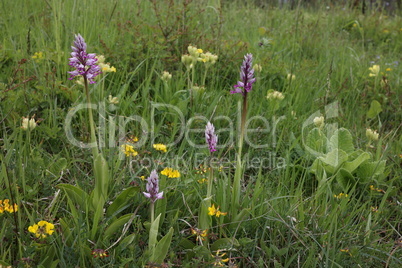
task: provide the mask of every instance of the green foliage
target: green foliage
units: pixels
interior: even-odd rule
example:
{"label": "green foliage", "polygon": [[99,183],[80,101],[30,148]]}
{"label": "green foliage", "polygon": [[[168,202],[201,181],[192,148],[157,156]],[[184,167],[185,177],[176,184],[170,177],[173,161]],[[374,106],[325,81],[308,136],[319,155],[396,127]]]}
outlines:
{"label": "green foliage", "polygon": [[348,192],[351,187],[356,187],[356,184],[365,185],[379,178],[382,178],[385,168],[385,160],[379,161],[373,161],[373,157],[370,152],[366,152],[360,149],[356,150],[353,144],[353,139],[351,134],[347,129],[341,128],[335,131],[333,135],[329,139],[328,150],[322,145],[326,143],[327,139],[322,131],[314,127],[307,136],[306,144],[310,149],[317,150],[319,155],[314,161],[311,167],[311,171],[316,175],[318,180],[327,180],[327,177],[334,176],[344,192]]}

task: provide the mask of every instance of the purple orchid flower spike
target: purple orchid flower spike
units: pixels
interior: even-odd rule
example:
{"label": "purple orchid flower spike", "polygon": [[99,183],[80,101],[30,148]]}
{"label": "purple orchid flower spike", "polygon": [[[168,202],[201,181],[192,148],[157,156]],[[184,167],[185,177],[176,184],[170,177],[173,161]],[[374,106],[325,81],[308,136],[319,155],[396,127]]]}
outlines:
{"label": "purple orchid flower spike", "polygon": [[252,63],[253,57],[251,53],[244,55],[244,59],[241,67],[240,76],[241,81],[238,81],[236,85],[234,85],[234,90],[230,91],[231,94],[240,93],[244,95],[248,94],[246,93],[252,90],[252,85],[256,80],[254,77],[254,70],[252,67]]}
{"label": "purple orchid flower spike", "polygon": [[153,204],[156,200],[164,198],[163,197],[163,191],[161,192],[159,192],[159,179],[156,170],[153,170],[147,180],[146,188],[147,192],[143,192],[144,196],[150,199]]}
{"label": "purple orchid flower spike", "polygon": [[215,135],[215,130],[213,124],[212,125],[209,121],[206,126],[205,135],[206,141],[209,146],[209,149],[211,153],[215,151],[216,151],[216,149],[218,138],[216,134]]}
{"label": "purple orchid flower spike", "polygon": [[91,84],[95,83],[94,78],[101,73],[100,67],[95,63],[97,63],[96,54],[92,53],[88,54],[86,51],[87,46],[83,37],[78,33],[75,37],[74,46],[72,46],[72,51],[69,65],[75,68],[75,70],[69,72],[71,76],[70,75],[70,80],[77,76],[83,76],[85,80],[86,78]]}

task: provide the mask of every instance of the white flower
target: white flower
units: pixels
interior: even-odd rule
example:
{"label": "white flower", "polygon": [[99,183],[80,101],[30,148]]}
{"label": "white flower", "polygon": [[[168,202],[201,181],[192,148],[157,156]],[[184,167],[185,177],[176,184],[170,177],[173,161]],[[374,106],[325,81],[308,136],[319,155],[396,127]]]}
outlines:
{"label": "white flower", "polygon": [[34,130],[32,129],[36,128],[37,124],[34,118],[34,116],[32,116],[31,119],[24,117],[22,117],[22,121],[21,128],[24,130],[29,130],[27,129]]}
{"label": "white flower", "polygon": [[325,117],[321,116],[319,117],[315,117],[313,120],[314,123],[316,127],[320,128],[320,129],[325,125],[324,118]]}

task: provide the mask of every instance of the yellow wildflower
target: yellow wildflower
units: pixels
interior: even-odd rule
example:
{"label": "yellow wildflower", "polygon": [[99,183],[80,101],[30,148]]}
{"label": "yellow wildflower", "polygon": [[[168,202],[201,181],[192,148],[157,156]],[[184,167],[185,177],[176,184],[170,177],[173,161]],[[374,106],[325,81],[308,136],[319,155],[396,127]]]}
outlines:
{"label": "yellow wildflower", "polygon": [[380,72],[380,66],[378,65],[373,65],[373,66],[369,68],[370,73],[369,75],[370,77],[374,77],[378,76],[378,75]]}
{"label": "yellow wildflower", "polygon": [[262,70],[262,66],[259,64],[254,64],[253,67],[254,71],[260,73]]}
{"label": "yellow wildflower", "polygon": [[225,253],[220,254],[221,250],[217,250],[216,255],[210,255],[215,258],[215,260],[213,264],[214,267],[225,267],[226,265],[222,263],[225,263],[229,261],[229,258],[222,258],[227,254]]}
{"label": "yellow wildflower", "polygon": [[122,149],[125,155],[128,156],[137,156],[138,154],[138,152],[134,150],[134,147],[130,145],[126,144],[124,144],[123,146],[122,144]]}
{"label": "yellow wildflower", "polygon": [[208,215],[213,216],[215,216],[219,218],[222,214],[222,216],[226,216],[227,214],[227,212],[221,212],[219,209],[219,207],[215,208],[215,206],[213,203],[212,206],[208,208]]}
{"label": "yellow wildflower", "polygon": [[109,95],[108,98],[108,102],[111,104],[118,104],[119,102],[118,97],[114,97],[111,95]]}
{"label": "yellow wildflower", "polygon": [[180,174],[178,170],[175,170],[171,168],[166,167],[165,169],[161,171],[161,174],[166,176],[170,178],[179,178],[180,176]]}
{"label": "yellow wildflower", "polygon": [[153,148],[159,151],[165,152],[165,153],[167,152],[167,148],[166,145],[162,144],[153,144]]}
{"label": "yellow wildflower", "polygon": [[315,117],[313,121],[315,126],[320,129],[322,129],[324,126],[325,125],[324,118],[325,117],[321,116],[319,117]]}
{"label": "yellow wildflower", "polygon": [[0,200],[0,214],[3,213],[4,213],[4,211],[11,213],[19,211],[18,210],[18,206],[17,204],[11,205],[9,203],[9,199],[3,199],[5,200]]}
{"label": "yellow wildflower", "polygon": [[384,193],[386,192],[382,189],[377,188],[373,185],[370,185],[370,190],[373,191],[382,192],[380,193]]}
{"label": "yellow wildflower", "polygon": [[205,178],[203,178],[196,181],[201,184],[203,183],[207,183],[209,181]]}
{"label": "yellow wildflower", "polygon": [[43,53],[44,52],[35,52],[33,56],[30,57],[36,61],[34,62],[39,62],[44,58]]}
{"label": "yellow wildflower", "polygon": [[340,249],[341,252],[347,253],[351,256],[353,255],[351,254],[349,249],[347,248],[343,249]]}
{"label": "yellow wildflower", "polygon": [[386,68],[387,73],[388,72],[392,71],[392,68]]}
{"label": "yellow wildflower", "polygon": [[167,71],[163,71],[161,78],[164,82],[169,82],[167,81],[171,80],[172,76],[172,74],[171,74]]}
{"label": "yellow wildflower", "polygon": [[337,194],[339,195],[335,195],[333,196],[337,199],[345,198],[348,197],[348,194],[342,193]]}
{"label": "yellow wildflower", "polygon": [[205,240],[205,238],[207,235],[207,230],[203,230],[196,228],[191,228],[191,233],[194,235],[196,235],[196,241],[199,241],[200,243]]}
{"label": "yellow wildflower", "polygon": [[98,257],[101,258],[107,257],[109,256],[107,251],[102,249],[96,249],[91,252],[91,253],[95,259],[96,258]]}
{"label": "yellow wildflower", "polygon": [[279,101],[284,99],[284,95],[281,92],[277,91],[271,89],[271,90],[268,91],[267,95],[267,99],[270,100],[279,100]]}
{"label": "yellow wildflower", "polygon": [[27,129],[34,130],[32,129],[36,128],[37,124],[34,118],[35,116],[35,115],[31,117],[31,119],[24,117],[22,117],[22,121],[21,128],[24,130],[29,130]]}
{"label": "yellow wildflower", "polygon": [[217,209],[215,216],[219,218],[221,215],[224,216],[228,215],[227,214],[227,212],[222,212],[218,210]]}
{"label": "yellow wildflower", "polygon": [[139,141],[139,138],[136,136],[132,135],[128,137],[127,136],[126,140],[131,143],[135,143]]}
{"label": "yellow wildflower", "polygon": [[289,73],[287,76],[287,80],[292,81],[296,79],[296,76],[293,74]]}
{"label": "yellow wildflower", "polygon": [[28,231],[34,234],[38,238],[46,238],[48,234],[49,235],[52,235],[54,231],[54,226],[53,224],[46,221],[39,221],[38,223],[28,227]]}
{"label": "yellow wildflower", "polygon": [[208,215],[214,216],[215,215],[217,210],[216,209],[214,204],[212,204],[212,206],[208,208]]}
{"label": "yellow wildflower", "polygon": [[377,211],[378,213],[378,208],[376,205],[375,207],[371,206],[371,211],[376,213]]}
{"label": "yellow wildflower", "polygon": [[99,66],[103,73],[112,72],[116,72],[116,69],[113,65],[111,68],[110,63],[105,63],[105,57],[102,55],[96,56],[97,60],[97,65]]}
{"label": "yellow wildflower", "polygon": [[202,62],[206,63],[206,66],[209,67],[211,65],[215,64],[218,58],[218,56],[209,52],[205,52],[207,53],[203,53],[200,55],[201,59]]}
{"label": "yellow wildflower", "polygon": [[371,141],[377,141],[379,137],[379,134],[376,132],[378,131],[372,130],[369,128],[367,129],[366,130],[366,137]]}

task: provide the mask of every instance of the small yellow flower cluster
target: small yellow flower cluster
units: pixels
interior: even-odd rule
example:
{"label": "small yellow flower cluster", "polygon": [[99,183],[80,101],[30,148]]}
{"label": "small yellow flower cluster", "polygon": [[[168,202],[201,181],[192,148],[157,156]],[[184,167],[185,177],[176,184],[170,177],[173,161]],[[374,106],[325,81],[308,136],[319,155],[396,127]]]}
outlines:
{"label": "small yellow flower cluster", "polygon": [[209,52],[205,52],[207,53],[201,53],[200,55],[202,63],[203,62],[209,67],[211,65],[215,64],[218,59],[218,56]]}
{"label": "small yellow flower cluster", "polygon": [[43,52],[35,52],[33,56],[30,57],[36,61],[34,62],[40,62],[44,57]]}
{"label": "small yellow flower cluster", "polygon": [[167,82],[172,79],[172,75],[168,72],[167,71],[163,71],[162,75],[161,77],[162,81]]}
{"label": "small yellow flower cluster", "polygon": [[28,227],[28,231],[34,234],[38,238],[46,238],[48,234],[49,235],[52,235],[54,231],[54,226],[53,224],[46,221],[39,221],[38,223]]}
{"label": "small yellow flower cluster", "polygon": [[271,101],[274,100],[279,100],[279,101],[284,99],[284,95],[281,92],[277,91],[269,90],[267,94],[267,99]]}
{"label": "small yellow flower cluster", "polygon": [[374,77],[378,76],[378,75],[380,72],[380,66],[378,65],[373,65],[373,66],[369,68],[370,73],[369,76],[370,77]]}
{"label": "small yellow flower cluster", "polygon": [[129,157],[130,156],[137,156],[138,154],[138,152],[134,150],[134,147],[130,145],[126,144],[123,144],[122,146],[122,150],[125,155]]}
{"label": "small yellow flower cluster", "polygon": [[208,181],[208,179],[206,178],[201,178],[203,179],[198,179],[197,182],[201,184],[209,182]]}
{"label": "small yellow flower cluster", "polygon": [[139,138],[138,137],[134,135],[129,135],[131,136],[126,137],[126,141],[130,143],[135,143],[139,141]]}
{"label": "small yellow flower cluster", "polygon": [[98,60],[97,63],[103,73],[112,72],[116,72],[116,68],[114,66],[110,67],[110,63],[105,63],[105,57],[102,55],[98,55],[100,56],[96,56],[97,60]]}
{"label": "small yellow flower cluster", "polygon": [[337,199],[346,198],[348,197],[348,194],[342,193],[337,194],[339,195],[335,195],[333,196]]}
{"label": "small yellow flower cluster", "polygon": [[180,174],[178,170],[175,170],[171,168],[166,167],[165,169],[161,171],[161,174],[166,176],[170,178],[179,178],[180,176]]}
{"label": "small yellow flower cluster", "polygon": [[204,241],[206,236],[207,236],[207,230],[203,230],[196,228],[191,228],[191,233],[194,235],[196,235],[196,241],[200,241],[198,242]]}
{"label": "small yellow flower cluster", "polygon": [[343,249],[340,249],[341,252],[347,253],[351,256],[353,255],[351,254],[349,249],[347,248]]}
{"label": "small yellow flower cluster", "polygon": [[370,185],[370,190],[373,191],[382,192],[380,193],[384,193],[386,192],[382,189],[377,188],[373,185]]}
{"label": "small yellow flower cluster", "polygon": [[118,104],[119,102],[118,97],[114,97],[111,95],[109,95],[108,98],[108,102],[111,104]]}
{"label": "small yellow flower cluster", "polygon": [[258,73],[260,73],[262,70],[262,66],[259,64],[254,64],[253,67],[254,71]]}
{"label": "small yellow flower cluster", "polygon": [[376,213],[379,212],[378,208],[376,205],[375,207],[371,206],[371,211]]}
{"label": "small yellow flower cluster", "polygon": [[31,117],[31,119],[24,117],[22,117],[22,121],[21,128],[24,130],[29,130],[27,129],[33,130],[35,127],[36,129],[37,123],[34,118],[35,115]]}
{"label": "small yellow flower cluster", "polygon": [[3,199],[5,200],[0,200],[0,214],[4,213],[4,211],[11,213],[19,211],[18,210],[18,206],[17,204],[11,205],[9,203],[9,199]]}
{"label": "small yellow flower cluster", "polygon": [[207,65],[205,66],[208,67],[216,63],[218,56],[209,52],[203,53],[203,50],[189,44],[188,49],[189,54],[182,55],[181,59],[183,64],[185,65],[187,69],[192,69],[198,61],[199,62],[203,62]]}
{"label": "small yellow flower cluster", "polygon": [[324,118],[325,117],[321,116],[319,117],[315,117],[313,120],[314,124],[317,128],[322,129],[324,126],[325,125]]}
{"label": "small yellow flower cluster", "polygon": [[165,153],[167,152],[167,148],[166,145],[162,144],[153,144],[153,148],[159,151],[165,152]]}
{"label": "small yellow flower cluster", "polygon": [[212,206],[208,208],[208,215],[213,216],[215,216],[219,218],[222,214],[222,216],[226,216],[227,214],[227,212],[221,212],[219,209],[219,207],[215,208],[215,207],[214,203]]}
{"label": "small yellow flower cluster", "polygon": [[225,263],[229,261],[229,258],[222,258],[227,254],[225,253],[221,253],[223,254],[219,253],[222,251],[221,250],[217,250],[216,255],[211,255],[211,256],[216,259],[215,260],[213,264],[214,267],[225,267],[227,266],[223,263]]}
{"label": "small yellow flower cluster", "polygon": [[366,136],[369,140],[370,141],[377,141],[379,137],[379,133],[378,135],[377,131],[374,130],[374,131],[369,128],[367,129],[366,130]]}
{"label": "small yellow flower cluster", "polygon": [[289,73],[287,76],[287,80],[292,81],[296,79],[296,76],[293,74]]}
{"label": "small yellow flower cluster", "polygon": [[109,256],[107,251],[102,249],[96,249],[91,252],[91,253],[95,259],[96,258],[98,257],[100,258],[104,258]]}

